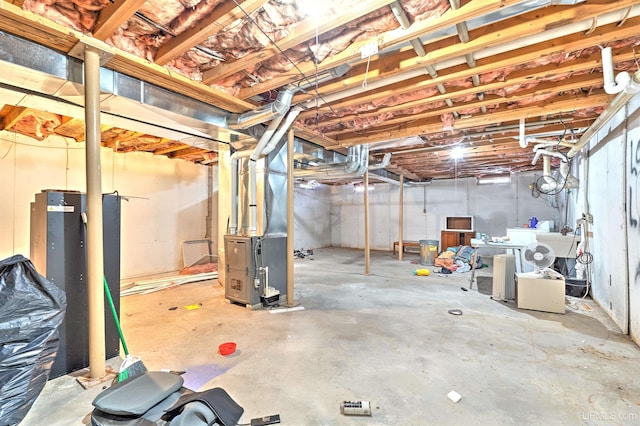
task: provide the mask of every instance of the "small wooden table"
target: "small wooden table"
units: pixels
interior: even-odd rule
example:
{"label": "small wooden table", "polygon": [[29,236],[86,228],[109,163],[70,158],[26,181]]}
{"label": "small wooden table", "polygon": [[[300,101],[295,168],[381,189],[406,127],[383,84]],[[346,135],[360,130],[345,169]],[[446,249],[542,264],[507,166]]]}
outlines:
{"label": "small wooden table", "polygon": [[[402,243],[403,245],[403,252],[405,247],[419,247],[419,241],[404,241],[404,239]],[[399,241],[395,241],[393,244],[393,254],[395,255],[398,249],[398,247],[400,243]]]}

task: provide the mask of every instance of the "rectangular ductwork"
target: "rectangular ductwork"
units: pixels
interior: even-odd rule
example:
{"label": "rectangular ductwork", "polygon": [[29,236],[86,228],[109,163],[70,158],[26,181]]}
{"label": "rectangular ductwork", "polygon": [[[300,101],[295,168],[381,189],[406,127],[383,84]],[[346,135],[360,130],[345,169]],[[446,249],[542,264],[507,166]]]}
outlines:
{"label": "rectangular ductwork", "polygon": [[[216,150],[218,142],[240,145],[256,143],[252,136],[228,128],[227,120],[232,114],[216,107],[103,67],[100,70],[100,109],[105,116],[103,123],[173,140],[205,149]],[[0,63],[4,72],[0,75],[0,89],[4,95],[2,101],[13,105],[39,109],[46,103],[49,112],[81,118],[84,105],[83,72],[84,63],[76,58],[69,57],[43,46],[0,31]]]}

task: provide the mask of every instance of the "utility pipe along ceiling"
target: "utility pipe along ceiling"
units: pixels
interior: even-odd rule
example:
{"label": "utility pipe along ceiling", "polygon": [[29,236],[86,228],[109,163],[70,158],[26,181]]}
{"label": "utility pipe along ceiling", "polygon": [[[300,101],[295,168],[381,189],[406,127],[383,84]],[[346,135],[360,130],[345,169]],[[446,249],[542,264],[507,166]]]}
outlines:
{"label": "utility pipe along ceiling", "polygon": [[[384,165],[383,172],[415,181],[500,175],[544,168],[541,161],[534,161],[536,151],[522,141],[523,136],[542,143],[550,164],[559,166],[564,156],[553,154],[571,149],[617,95],[605,87],[602,50],[609,47],[613,74],[627,72],[635,77],[640,63],[640,0],[326,0],[321,2],[306,0],[5,0],[0,8],[0,63],[17,67],[0,75],[0,130],[22,133],[41,140],[53,134],[84,141],[81,81],[76,81],[79,44],[99,45],[106,52],[103,69],[110,87],[104,87],[102,144],[118,152],[145,151],[204,164],[216,162],[219,143],[232,144],[236,149],[249,149],[258,142],[254,125],[264,127],[274,118],[295,110],[291,120],[297,139],[346,155],[352,146],[368,145],[370,164]],[[51,77],[52,71],[29,69],[29,63],[18,63],[10,45],[18,40],[68,59],[58,70],[60,85],[48,93],[34,75]],[[284,111],[272,112],[284,92],[294,93]],[[464,147],[464,158],[456,160],[449,155],[454,146]],[[118,88],[123,81],[132,83],[132,89]]]}

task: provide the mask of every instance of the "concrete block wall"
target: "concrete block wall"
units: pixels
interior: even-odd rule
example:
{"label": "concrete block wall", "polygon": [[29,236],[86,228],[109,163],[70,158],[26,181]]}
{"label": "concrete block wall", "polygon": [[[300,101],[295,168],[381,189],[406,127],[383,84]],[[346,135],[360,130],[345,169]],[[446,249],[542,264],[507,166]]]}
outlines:
{"label": "concrete block wall", "polygon": [[[439,240],[444,218],[448,216],[467,215],[474,216],[476,231],[492,236],[505,236],[507,228],[518,227],[528,222],[531,216],[535,216],[540,220],[559,220],[559,215],[553,199],[550,203],[547,197],[533,197],[528,187],[535,177],[534,172],[514,175],[510,184],[477,185],[475,178],[452,180],[435,181],[429,186],[404,187],[404,240],[432,239]],[[351,185],[331,186],[331,244],[335,246],[360,248],[364,248],[364,210],[363,193],[354,191]],[[394,241],[398,241],[399,193],[398,186],[385,183],[374,185],[375,189],[369,193],[371,242],[371,249],[390,250]],[[562,227],[564,223],[555,225]]]}

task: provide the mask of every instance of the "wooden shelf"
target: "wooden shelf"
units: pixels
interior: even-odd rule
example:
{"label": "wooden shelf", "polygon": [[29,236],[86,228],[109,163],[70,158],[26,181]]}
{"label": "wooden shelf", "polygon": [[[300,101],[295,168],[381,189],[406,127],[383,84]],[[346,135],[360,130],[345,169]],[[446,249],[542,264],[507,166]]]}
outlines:
{"label": "wooden shelf", "polygon": [[470,245],[471,239],[475,237],[475,231],[458,231],[442,230],[441,233],[441,246],[442,250],[446,250],[449,247],[454,247],[462,245]]}

